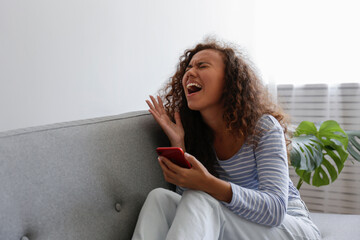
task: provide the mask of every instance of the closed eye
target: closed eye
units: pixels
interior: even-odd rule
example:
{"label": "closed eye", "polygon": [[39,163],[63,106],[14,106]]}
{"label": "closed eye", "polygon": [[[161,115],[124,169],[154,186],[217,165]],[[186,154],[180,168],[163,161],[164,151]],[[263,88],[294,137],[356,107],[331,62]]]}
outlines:
{"label": "closed eye", "polygon": [[192,68],[192,65],[188,65],[186,69],[185,68],[185,72],[186,72]]}
{"label": "closed eye", "polygon": [[206,68],[208,64],[209,63],[203,62],[199,62],[198,64],[198,68]]}
{"label": "closed eye", "polygon": [[[209,64],[206,62],[200,62],[197,64],[197,68],[202,69],[208,67],[207,65]],[[186,72],[192,68],[193,66],[192,65],[188,65],[186,69],[185,68],[185,72]]]}

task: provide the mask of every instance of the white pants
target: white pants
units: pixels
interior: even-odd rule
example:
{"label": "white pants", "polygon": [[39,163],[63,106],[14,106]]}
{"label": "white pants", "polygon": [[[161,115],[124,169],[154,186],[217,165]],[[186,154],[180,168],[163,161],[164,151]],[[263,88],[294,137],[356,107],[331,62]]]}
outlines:
{"label": "white pants", "polygon": [[317,228],[310,219],[309,214],[303,203],[299,200],[289,202],[287,213],[282,224],[277,227],[269,227],[254,223],[244,219],[236,215],[227,208],[219,201],[215,199],[211,196],[201,191],[186,190],[182,196],[174,192],[164,189],[159,188],[150,192],[146,200],[140,213],[132,240],[161,240],[165,239],[172,240],[198,240],[202,239],[209,240],[215,239],[234,240],[244,239],[245,240],[263,240],[267,239],[272,240],[287,240],[294,239],[298,240],[313,239],[321,239],[320,234]]}

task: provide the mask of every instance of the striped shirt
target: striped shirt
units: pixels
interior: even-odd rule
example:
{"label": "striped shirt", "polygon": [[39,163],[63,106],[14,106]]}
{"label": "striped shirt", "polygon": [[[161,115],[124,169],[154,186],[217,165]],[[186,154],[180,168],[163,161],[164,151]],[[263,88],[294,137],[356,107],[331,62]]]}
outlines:
{"label": "striped shirt", "polygon": [[[288,164],[285,139],[282,128],[278,121],[271,115],[263,115],[258,122],[256,128],[260,127],[260,133],[256,140],[258,144],[255,149],[251,146],[245,143],[235,155],[227,160],[218,160],[215,169],[219,175],[219,178],[230,183],[233,195],[230,203],[221,202],[234,213],[250,221],[264,225],[271,226],[276,226],[280,225],[286,213],[287,205],[288,201],[294,199],[300,199],[300,195],[289,177],[288,168]],[[183,188],[177,186],[177,192],[182,195]]]}

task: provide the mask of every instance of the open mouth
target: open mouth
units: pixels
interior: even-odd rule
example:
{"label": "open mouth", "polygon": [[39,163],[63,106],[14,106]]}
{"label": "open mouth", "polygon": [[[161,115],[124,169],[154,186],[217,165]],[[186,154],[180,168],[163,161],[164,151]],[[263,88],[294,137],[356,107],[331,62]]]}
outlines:
{"label": "open mouth", "polygon": [[200,91],[202,88],[202,86],[196,83],[189,83],[188,85],[187,83],[187,87],[186,85],[189,94],[195,93]]}

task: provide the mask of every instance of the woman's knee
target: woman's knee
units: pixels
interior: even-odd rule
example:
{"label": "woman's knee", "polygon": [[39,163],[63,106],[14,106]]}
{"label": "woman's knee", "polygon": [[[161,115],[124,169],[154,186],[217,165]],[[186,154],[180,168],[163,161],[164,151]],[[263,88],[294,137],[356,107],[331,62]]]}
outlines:
{"label": "woman's knee", "polygon": [[183,195],[184,196],[188,196],[196,198],[200,198],[215,199],[212,196],[203,191],[195,190],[186,190]]}
{"label": "woman's knee", "polygon": [[151,190],[148,195],[148,197],[149,197],[156,196],[154,197],[161,195],[166,194],[167,190],[168,192],[169,190],[162,188],[156,188],[152,190]]}
{"label": "woman's knee", "polygon": [[213,205],[219,205],[220,203],[219,201],[210,195],[205,192],[196,190],[186,190],[183,194],[183,199],[188,199],[190,203],[191,202],[195,202],[206,203]]}
{"label": "woman's knee", "polygon": [[164,201],[168,201],[169,199],[173,199],[180,198],[180,196],[181,195],[177,196],[178,194],[174,192],[167,189],[161,188],[156,188],[149,192],[148,197],[147,195],[147,200],[150,201],[160,202]]}

